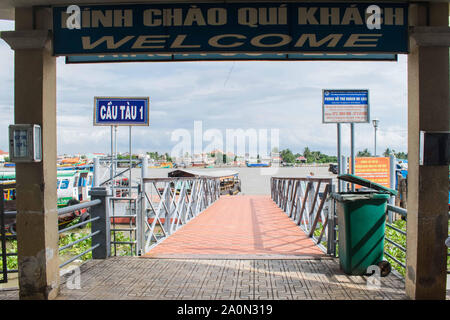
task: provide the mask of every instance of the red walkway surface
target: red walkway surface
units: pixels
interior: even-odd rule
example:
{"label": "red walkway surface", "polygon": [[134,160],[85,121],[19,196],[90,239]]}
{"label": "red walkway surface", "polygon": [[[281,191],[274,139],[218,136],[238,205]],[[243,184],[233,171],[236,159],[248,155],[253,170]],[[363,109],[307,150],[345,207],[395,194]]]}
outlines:
{"label": "red walkway surface", "polygon": [[261,258],[267,259],[306,258],[321,258],[325,256],[322,252],[288,216],[271,200],[270,196],[256,196],[239,195],[235,196],[223,196],[206,210],[148,252],[144,257],[157,258],[209,258],[221,259],[246,258],[250,259]]}

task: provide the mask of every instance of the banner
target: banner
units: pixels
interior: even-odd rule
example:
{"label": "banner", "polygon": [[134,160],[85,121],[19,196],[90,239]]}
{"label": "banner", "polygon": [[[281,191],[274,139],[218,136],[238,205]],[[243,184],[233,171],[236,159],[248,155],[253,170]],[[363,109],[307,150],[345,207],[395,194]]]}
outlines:
{"label": "banner", "polygon": [[305,2],[265,3],[208,3],[93,5],[71,6],[53,6],[54,55],[84,55],[158,53],[364,53],[408,53],[408,3],[309,3]]}

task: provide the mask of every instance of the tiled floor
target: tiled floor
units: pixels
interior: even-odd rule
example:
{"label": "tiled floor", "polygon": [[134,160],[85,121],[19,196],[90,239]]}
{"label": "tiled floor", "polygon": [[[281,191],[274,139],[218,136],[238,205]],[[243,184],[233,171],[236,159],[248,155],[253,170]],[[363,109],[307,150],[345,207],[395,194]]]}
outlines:
{"label": "tiled floor", "polygon": [[294,259],[278,260],[229,260],[147,259],[135,257],[116,257],[105,260],[88,262],[81,267],[80,288],[74,288],[77,282],[70,278],[61,287],[60,299],[147,299],[151,300],[160,299],[171,300],[190,299],[213,300],[270,299],[282,300],[327,299],[361,299],[365,300],[380,299],[405,299],[403,281],[392,275],[381,279],[381,288],[368,288],[367,277],[357,276],[347,276],[340,271],[337,261],[333,259],[299,260]]}
{"label": "tiled floor", "polygon": [[297,258],[315,258],[322,257],[323,253],[287,215],[267,196],[244,196],[222,197],[202,213],[147,253],[145,257],[158,258],[222,258],[228,259],[237,258],[284,258],[288,257]]}
{"label": "tiled floor", "polygon": [[[314,244],[267,196],[224,197],[153,249],[144,257],[114,257],[104,260],[92,260],[85,263],[73,275],[69,275],[61,284],[59,299],[118,299],[176,300],[185,299],[218,300],[272,299],[281,300],[329,300],[360,299],[364,300],[385,299],[406,299],[403,280],[392,274],[381,279],[378,286],[369,281],[374,278],[346,275],[340,270],[338,260],[327,257]],[[18,299],[17,291],[0,291],[0,299]]]}

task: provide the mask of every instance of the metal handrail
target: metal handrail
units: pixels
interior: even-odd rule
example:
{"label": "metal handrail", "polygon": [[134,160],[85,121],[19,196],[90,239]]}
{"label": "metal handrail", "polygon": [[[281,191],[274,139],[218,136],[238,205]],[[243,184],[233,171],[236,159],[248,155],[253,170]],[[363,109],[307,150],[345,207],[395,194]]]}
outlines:
{"label": "metal handrail", "polygon": [[61,251],[73,246],[78,243],[92,237],[92,236],[96,235],[100,233],[100,230],[98,230],[88,235],[77,240],[66,245],[62,247],[59,247],[59,251]]}
{"label": "metal handrail", "polygon": [[[402,208],[398,207],[388,204],[387,207],[387,212],[391,211],[392,212],[399,214],[403,217],[407,218],[407,209]],[[391,239],[386,236],[385,235],[385,240],[390,244],[394,246],[406,254],[407,250],[406,247],[405,247]],[[394,257],[390,254],[384,250],[384,254],[388,257],[393,261],[404,269],[406,269],[406,264],[405,266],[406,261],[401,261]],[[407,235],[407,231],[402,230],[389,223],[384,224],[389,228],[405,236]],[[450,270],[447,270],[447,274],[450,274]]]}
{"label": "metal handrail", "polygon": [[[407,210],[403,208],[397,207],[389,204],[388,203],[386,212],[388,215],[389,211],[399,214],[403,217],[407,217]],[[404,269],[406,269],[405,261],[401,261],[388,252],[384,248],[384,255],[385,255],[389,258],[395,263]],[[392,239],[387,237],[387,233],[385,233],[385,241],[394,246],[406,254],[407,249]],[[393,230],[403,235],[404,236],[406,236],[406,231],[400,229],[391,224],[386,222],[385,226],[388,228]]]}
{"label": "metal handrail", "polygon": [[[328,254],[335,255],[335,228],[334,217],[329,220],[328,195],[333,192],[333,182],[332,178],[301,177],[271,177],[271,195],[272,199],[307,235],[313,239],[315,243],[320,249]],[[326,245],[322,244],[322,239],[326,239]],[[316,236],[316,232],[321,233]]]}
{"label": "metal handrail", "polygon": [[73,225],[69,227],[59,230],[58,229],[58,233],[61,233],[66,232],[75,228],[80,227],[97,220],[101,218],[99,217],[95,217]]}
{"label": "metal handrail", "polygon": [[[59,209],[57,211],[58,216],[80,210],[85,209],[101,204],[103,202],[99,199],[94,199],[96,200],[88,201]],[[73,246],[98,234],[102,231],[98,230],[90,233],[90,234],[70,243],[58,248],[58,253]],[[101,245],[97,243],[98,244],[91,245],[91,247],[83,252],[71,258],[59,265],[59,269],[81,257],[97,248]],[[59,234],[66,232],[71,230],[88,224],[92,222],[100,219],[100,217],[96,217],[80,222],[58,231]],[[16,252],[11,253],[7,253],[3,249],[2,252],[4,257],[12,256],[16,256],[19,254]],[[13,216],[17,215],[17,211],[10,211],[6,212],[3,212],[7,215]],[[5,273],[16,273],[19,271],[16,269],[7,269]],[[1,197],[4,193],[0,193]]]}
{"label": "metal handrail", "polygon": [[[113,255],[116,256],[117,254],[117,245],[130,245],[130,255],[133,255],[133,250],[136,255],[137,253],[137,248],[136,244],[137,242],[136,238],[137,238],[136,232],[138,228],[137,225],[137,202],[138,198],[130,197],[116,197],[112,196],[114,197],[109,197],[110,204],[112,209],[112,214],[110,218],[112,222],[112,226],[110,229],[112,236],[110,243],[113,247]],[[130,212],[134,210],[134,214],[126,215],[115,215],[115,202],[128,202],[130,207],[129,208]],[[116,219],[127,218],[131,219],[130,224],[134,221],[135,227],[125,228],[116,228]],[[134,241],[118,241],[116,238],[116,232],[125,232],[129,232],[130,238],[132,238],[134,233]],[[131,204],[134,203],[134,205]]]}
{"label": "metal handrail", "polygon": [[192,219],[196,217],[220,197],[220,179],[215,177],[205,177],[180,177],[158,178],[142,178],[141,192],[138,199],[138,208],[136,222],[138,228],[137,233],[137,248],[139,254],[147,252],[170,235],[177,231],[182,226]]}
{"label": "metal handrail", "polygon": [[[103,202],[99,199],[94,199],[96,200],[89,201],[58,209],[58,215],[64,214],[83,209],[86,209],[100,204]],[[61,247],[59,247],[58,252],[60,252],[73,246],[85,240],[90,239],[101,232],[100,230],[96,230],[88,235],[74,241]],[[100,246],[100,244],[91,244],[91,248],[90,248],[60,264],[58,268],[61,268],[90,252],[96,248]],[[94,217],[82,222],[77,223],[69,227],[57,231],[60,234],[66,232],[75,228],[80,227],[92,222],[100,219],[100,217]]]}
{"label": "metal handrail", "polygon": [[65,207],[58,209],[58,215],[60,215],[87,208],[100,204],[101,204],[101,200],[100,199],[96,199],[96,200],[89,201]]}
{"label": "metal handrail", "polygon": [[403,216],[404,217],[406,217],[407,213],[407,210],[403,208],[395,206],[388,204],[387,206],[387,210],[392,212],[397,213]]}

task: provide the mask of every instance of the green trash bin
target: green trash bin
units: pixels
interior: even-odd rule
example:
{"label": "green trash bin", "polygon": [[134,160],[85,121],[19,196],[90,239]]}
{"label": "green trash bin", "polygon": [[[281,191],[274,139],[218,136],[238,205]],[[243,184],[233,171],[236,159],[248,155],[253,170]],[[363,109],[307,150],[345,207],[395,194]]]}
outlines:
{"label": "green trash bin", "polygon": [[378,265],[381,269],[381,275],[385,276],[390,273],[391,268],[388,262],[383,260],[385,228],[387,201],[391,195],[396,195],[397,191],[385,187],[360,177],[350,174],[338,175],[338,179],[362,186],[371,189],[357,192],[343,192],[330,194],[335,200],[338,219],[338,242],[339,246],[338,250],[341,269],[347,274],[356,275],[362,275],[367,274],[367,268],[372,265]]}

